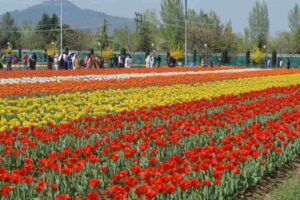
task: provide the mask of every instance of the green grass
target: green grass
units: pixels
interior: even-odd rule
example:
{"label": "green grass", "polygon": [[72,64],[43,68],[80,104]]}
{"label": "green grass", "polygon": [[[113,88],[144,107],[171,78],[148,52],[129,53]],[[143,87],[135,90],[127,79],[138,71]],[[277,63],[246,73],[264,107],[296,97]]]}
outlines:
{"label": "green grass", "polygon": [[300,169],[298,165],[298,168],[294,171],[291,173],[291,177],[285,180],[281,183],[275,188],[264,198],[262,199],[267,200],[300,200]]}

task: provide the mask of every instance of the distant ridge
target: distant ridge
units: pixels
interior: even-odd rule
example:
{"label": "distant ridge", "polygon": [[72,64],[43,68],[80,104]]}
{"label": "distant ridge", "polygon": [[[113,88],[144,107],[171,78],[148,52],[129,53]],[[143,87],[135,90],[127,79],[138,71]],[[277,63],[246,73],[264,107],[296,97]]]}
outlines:
{"label": "distant ridge", "polygon": [[[135,24],[134,19],[114,16],[110,15],[100,12],[88,9],[82,9],[77,6],[68,0],[64,0],[63,5],[63,23],[67,24],[79,29],[89,30],[93,31],[97,31],[102,24],[104,19],[107,19],[109,24],[109,33],[111,34],[114,29],[123,27],[127,26],[131,31],[135,31]],[[60,0],[48,0],[41,3],[20,11],[18,10],[10,12],[18,24],[21,25],[24,21],[29,20],[35,25],[40,20],[43,13],[47,13],[50,15],[55,12],[60,19]]]}

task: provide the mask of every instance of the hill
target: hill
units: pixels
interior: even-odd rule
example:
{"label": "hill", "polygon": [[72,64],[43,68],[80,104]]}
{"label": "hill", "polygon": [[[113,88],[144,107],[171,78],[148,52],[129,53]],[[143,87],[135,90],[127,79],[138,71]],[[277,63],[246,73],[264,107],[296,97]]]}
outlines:
{"label": "hill", "polygon": [[[88,9],[82,9],[77,6],[68,0],[64,0],[63,5],[63,23],[67,24],[79,29],[85,29],[95,31],[97,31],[102,24],[104,19],[107,19],[109,23],[109,33],[111,34],[114,29],[123,27],[127,26],[131,31],[135,31],[135,24],[134,19],[130,18],[126,18],[108,15],[104,13]],[[34,24],[37,24],[41,17],[43,13],[47,13],[52,16],[52,13],[56,13],[59,18],[60,16],[60,0],[48,0],[39,4],[20,11],[16,10],[11,12],[12,15],[18,24],[21,25],[24,21],[29,20]]]}

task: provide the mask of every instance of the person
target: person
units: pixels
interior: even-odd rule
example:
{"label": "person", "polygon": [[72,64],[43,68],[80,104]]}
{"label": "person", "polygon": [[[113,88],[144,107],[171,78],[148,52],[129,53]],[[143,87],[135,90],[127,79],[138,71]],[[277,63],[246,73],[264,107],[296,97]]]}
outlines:
{"label": "person", "polygon": [[271,66],[271,60],[269,58],[267,61],[267,67],[270,68]]}
{"label": "person", "polygon": [[29,57],[29,69],[34,70],[34,62],[33,53],[31,53]]}
{"label": "person", "polygon": [[125,60],[125,68],[131,68],[131,65],[132,61],[130,55],[127,55],[126,59]]}
{"label": "person", "polygon": [[146,68],[150,68],[151,62],[151,57],[149,54],[146,58],[145,62],[146,66]]}
{"label": "person", "polygon": [[155,63],[155,58],[153,54],[150,58],[150,68],[153,68]]}
{"label": "person", "polygon": [[205,62],[203,57],[201,60],[201,67],[205,67]]}
{"label": "person", "polygon": [[218,64],[220,68],[222,64],[222,59],[221,58],[217,59],[219,60],[219,63]]}
{"label": "person", "polygon": [[92,59],[90,54],[87,55],[86,64],[86,69],[88,69],[92,68]]}
{"label": "person", "polygon": [[37,57],[36,53],[33,53],[32,58],[33,66],[33,70],[35,70],[36,69]]}
{"label": "person", "polygon": [[75,70],[76,69],[80,69],[80,62],[79,55],[76,54],[74,57],[75,57],[73,63],[73,69]]}
{"label": "person", "polygon": [[29,58],[26,52],[25,52],[23,56],[23,66],[26,71],[28,68],[28,60]]}
{"label": "person", "polygon": [[99,56],[97,59],[97,64],[99,69],[104,68],[104,61],[102,57],[103,56]]}
{"label": "person", "polygon": [[50,55],[48,55],[48,69],[51,70],[53,69],[54,58]]}
{"label": "person", "polygon": [[95,55],[96,54],[91,54],[91,65],[92,63],[91,68],[96,69],[97,67],[97,59]]}
{"label": "person", "polygon": [[8,54],[6,58],[7,66],[7,70],[11,71],[12,69],[13,55],[12,57],[11,52],[8,52]]}
{"label": "person", "polygon": [[287,60],[287,69],[291,69],[290,68],[291,63],[289,57]]}
{"label": "person", "polygon": [[118,57],[114,54],[113,53],[112,62],[112,67],[114,68],[118,67]]}
{"label": "person", "polygon": [[68,69],[68,58],[67,53],[64,53],[63,56],[63,62],[64,66],[63,67],[64,69]]}
{"label": "person", "polygon": [[54,66],[55,70],[58,70],[59,62],[59,57],[57,53],[54,57]]}
{"label": "person", "polygon": [[170,67],[174,67],[174,58],[171,56],[169,56],[168,61],[168,66]]}
{"label": "person", "polygon": [[157,67],[160,67],[161,63],[161,57],[162,56],[158,55],[157,60]]}
{"label": "person", "polygon": [[3,55],[0,54],[0,70],[4,69],[3,68]]}
{"label": "person", "polygon": [[122,61],[123,63],[122,58],[120,54],[118,57],[118,67],[121,68],[122,68],[122,63],[123,65]]}
{"label": "person", "polygon": [[282,67],[283,67],[283,61],[284,60],[280,59],[279,66]]}
{"label": "person", "polygon": [[73,68],[72,63],[72,54],[69,54],[67,60],[67,68],[68,70]]}

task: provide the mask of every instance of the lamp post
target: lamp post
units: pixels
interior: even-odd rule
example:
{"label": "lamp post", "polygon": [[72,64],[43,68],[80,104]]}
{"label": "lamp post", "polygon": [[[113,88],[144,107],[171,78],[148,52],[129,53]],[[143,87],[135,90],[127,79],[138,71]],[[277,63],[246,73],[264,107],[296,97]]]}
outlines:
{"label": "lamp post", "polygon": [[265,52],[265,60],[264,58],[265,67],[268,67],[267,60],[267,46],[265,45],[263,45],[263,48]]}
{"label": "lamp post", "polygon": [[136,25],[136,31],[138,34],[139,30],[139,23],[142,22],[142,13],[138,12],[135,12],[135,17],[136,15],[135,19]]}
{"label": "lamp post", "polygon": [[63,52],[63,0],[61,0],[60,10],[61,9],[60,11],[61,17],[60,30],[61,28],[60,32],[61,30],[60,37],[60,52],[62,56]]}
{"label": "lamp post", "polygon": [[187,60],[188,52],[187,54],[188,49],[187,42],[187,0],[185,0],[185,64],[187,67]]}
{"label": "lamp post", "polygon": [[206,50],[206,54],[205,65],[208,65],[208,46],[205,42],[204,46]]}

